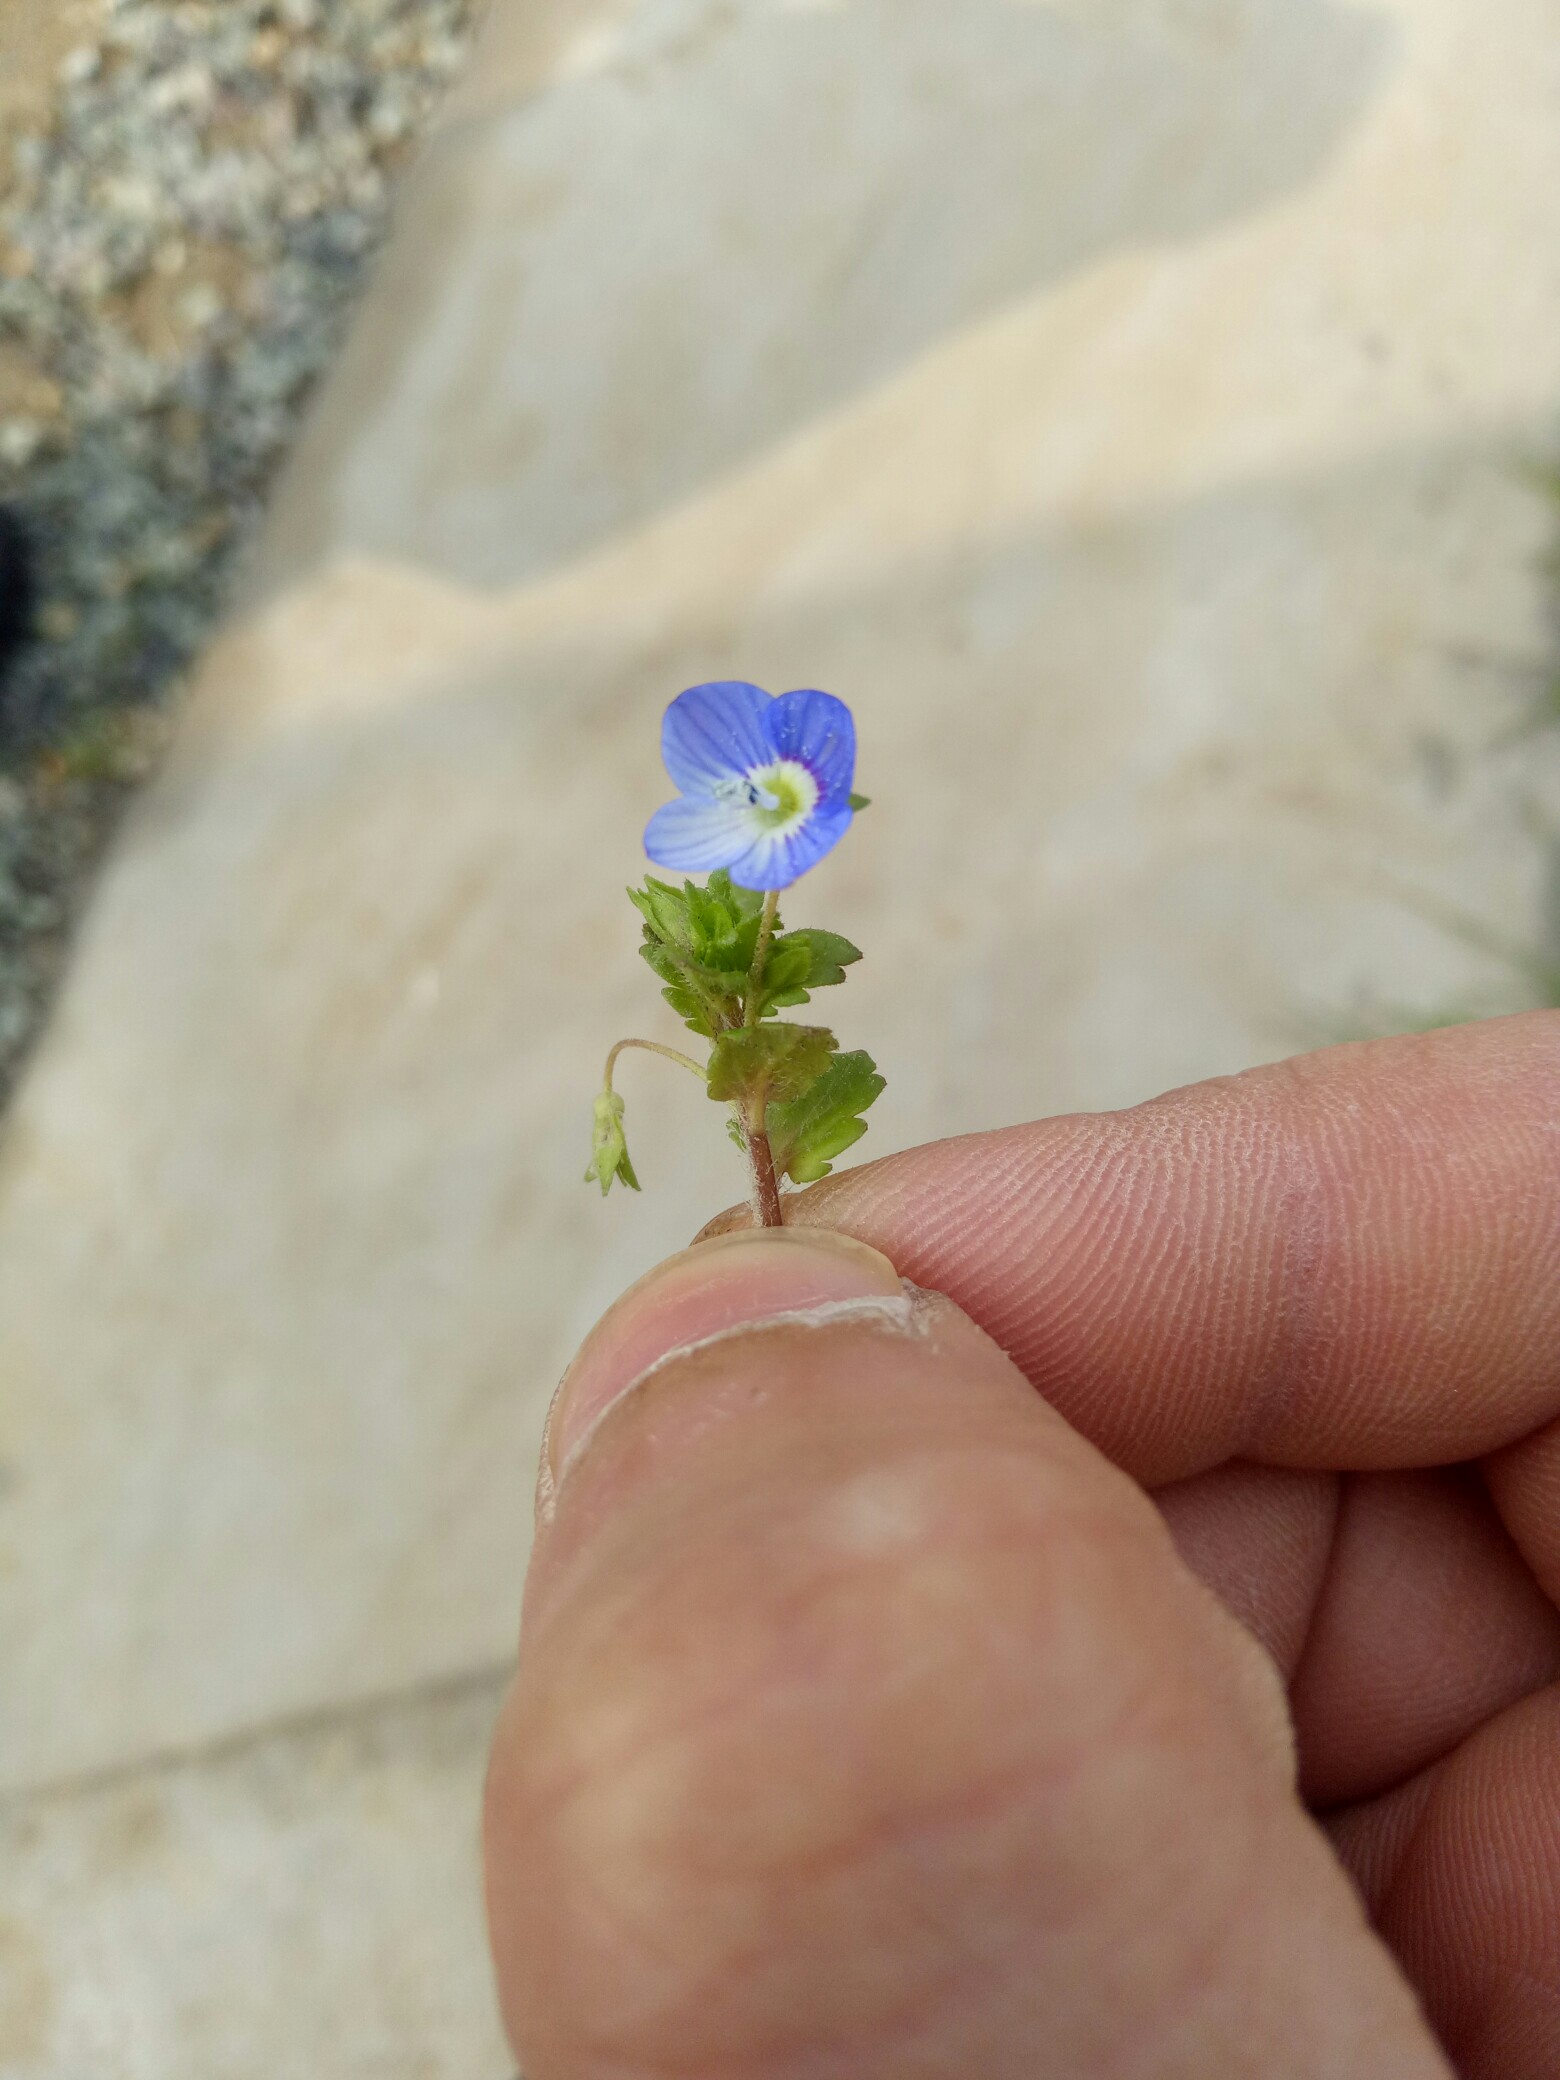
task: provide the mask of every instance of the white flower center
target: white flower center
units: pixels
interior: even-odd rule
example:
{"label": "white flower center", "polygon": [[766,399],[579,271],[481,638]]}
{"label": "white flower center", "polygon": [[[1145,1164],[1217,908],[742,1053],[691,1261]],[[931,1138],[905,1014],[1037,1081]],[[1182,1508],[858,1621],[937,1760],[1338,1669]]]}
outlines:
{"label": "white flower center", "polygon": [[752,769],[746,775],[721,782],[715,791],[721,798],[748,808],[759,830],[783,836],[804,823],[818,802],[820,790],[816,778],[804,764],[794,759],[779,759],[766,766]]}

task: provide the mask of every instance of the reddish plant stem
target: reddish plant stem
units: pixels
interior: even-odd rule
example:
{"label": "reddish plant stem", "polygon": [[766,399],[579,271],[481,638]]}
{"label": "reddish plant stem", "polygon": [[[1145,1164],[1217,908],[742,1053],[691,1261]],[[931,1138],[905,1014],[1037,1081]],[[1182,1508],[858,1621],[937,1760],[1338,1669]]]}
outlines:
{"label": "reddish plant stem", "polygon": [[[743,1114],[743,1125],[752,1172],[754,1208],[763,1227],[782,1227],[784,1222],[779,1185],[765,1122],[766,1103],[762,1094]],[[764,897],[760,924],[745,997],[744,1026],[753,1029],[759,1024],[763,979],[769,946],[778,920],[778,892],[770,891]]]}
{"label": "reddish plant stem", "polygon": [[755,1209],[763,1226],[780,1227],[784,1225],[781,1197],[768,1135],[761,1125],[756,1130],[750,1125],[745,1125],[747,1148],[752,1170]]}

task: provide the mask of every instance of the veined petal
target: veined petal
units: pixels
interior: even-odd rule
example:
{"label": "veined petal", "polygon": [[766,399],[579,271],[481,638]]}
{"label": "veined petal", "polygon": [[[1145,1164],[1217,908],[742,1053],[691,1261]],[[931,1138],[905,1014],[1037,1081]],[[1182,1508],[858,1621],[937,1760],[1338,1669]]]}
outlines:
{"label": "veined petal", "polygon": [[785,888],[801,876],[838,843],[854,818],[847,801],[820,803],[805,822],[782,834],[771,830],[754,834],[750,823],[743,829],[744,849],[723,861],[737,886],[766,892]]}
{"label": "veined petal", "polygon": [[783,694],[771,702],[765,719],[775,751],[781,756],[800,760],[814,774],[825,799],[842,799],[849,794],[854,773],[856,749],[855,728],[850,709],[843,701],[821,690],[805,689]]}
{"label": "veined petal", "polygon": [[753,833],[750,814],[743,806],[696,795],[679,798],[661,807],[650,820],[644,834],[644,850],[654,863],[690,873],[706,872],[728,865],[751,846]]}
{"label": "veined petal", "polygon": [[766,763],[773,755],[768,716],[774,703],[770,695],[749,681],[708,682],[683,691],[667,708],[662,725],[662,756],[675,786],[685,793],[708,795],[720,781],[738,779],[754,767]]}

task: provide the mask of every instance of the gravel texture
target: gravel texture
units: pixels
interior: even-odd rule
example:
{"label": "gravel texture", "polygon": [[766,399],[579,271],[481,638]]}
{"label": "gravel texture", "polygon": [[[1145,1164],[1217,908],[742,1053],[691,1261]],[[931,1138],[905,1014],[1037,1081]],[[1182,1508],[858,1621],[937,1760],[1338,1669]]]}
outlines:
{"label": "gravel texture", "polygon": [[[10,1085],[47,1002],[73,912],[126,792],[156,759],[173,690],[220,609],[230,571],[385,227],[393,179],[464,57],[475,0],[100,0],[90,34],[59,60],[48,119],[12,131],[9,170],[0,162],[0,505],[24,537],[30,640],[0,660],[0,1097]],[[19,605],[17,566],[10,584],[0,569],[0,621]]]}

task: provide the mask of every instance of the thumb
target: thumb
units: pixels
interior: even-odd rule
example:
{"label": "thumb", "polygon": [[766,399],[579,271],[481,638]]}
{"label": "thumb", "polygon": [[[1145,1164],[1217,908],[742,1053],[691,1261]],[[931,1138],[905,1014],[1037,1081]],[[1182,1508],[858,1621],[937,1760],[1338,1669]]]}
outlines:
{"label": "thumb", "polygon": [[1287,1718],[1272,1664],[1181,1565],[1150,1501],[1045,1405],[999,1349],[946,1299],[903,1288],[885,1258],[812,1228],[721,1237],[671,1260],[622,1300],[583,1348],[555,1406],[518,1672],[496,1733],[485,1813],[489,1909],[504,2014],[530,2080],[791,2080],[1225,2080],[1444,2080],[1448,2070],[1333,1856],[1296,1801]]}

